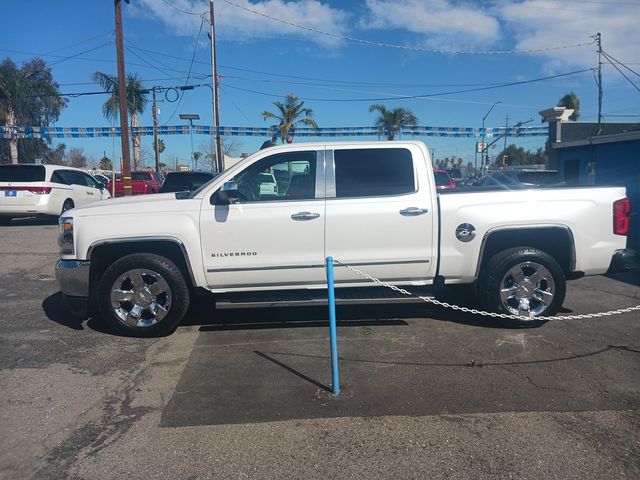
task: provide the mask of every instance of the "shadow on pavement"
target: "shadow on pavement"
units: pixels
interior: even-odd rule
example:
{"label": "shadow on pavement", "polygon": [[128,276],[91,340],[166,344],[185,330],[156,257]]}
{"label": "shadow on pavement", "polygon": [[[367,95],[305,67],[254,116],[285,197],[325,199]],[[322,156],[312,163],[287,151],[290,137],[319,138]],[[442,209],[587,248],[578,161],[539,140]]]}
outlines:
{"label": "shadow on pavement", "polygon": [[5,227],[35,226],[54,225],[58,224],[58,216],[53,216],[51,217],[37,217],[15,218],[10,222],[6,224],[3,224],[0,228]]}
{"label": "shadow on pavement", "polygon": [[640,287],[640,269],[633,270],[611,274],[606,275],[606,277],[611,279],[632,285]]}
{"label": "shadow on pavement", "polygon": [[87,318],[73,315],[68,309],[63,299],[60,290],[58,292],[46,298],[42,303],[42,309],[48,319],[66,327],[76,330],[84,330],[84,325],[97,332],[112,334],[102,323],[99,319],[91,317]]}

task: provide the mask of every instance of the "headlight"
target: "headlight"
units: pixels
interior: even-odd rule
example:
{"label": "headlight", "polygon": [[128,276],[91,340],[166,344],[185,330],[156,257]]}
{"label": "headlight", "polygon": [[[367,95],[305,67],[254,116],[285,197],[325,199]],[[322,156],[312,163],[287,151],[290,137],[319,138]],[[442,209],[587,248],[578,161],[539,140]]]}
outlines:
{"label": "headlight", "polygon": [[74,254],[74,246],[73,217],[59,217],[59,231],[58,242],[61,249],[62,254]]}

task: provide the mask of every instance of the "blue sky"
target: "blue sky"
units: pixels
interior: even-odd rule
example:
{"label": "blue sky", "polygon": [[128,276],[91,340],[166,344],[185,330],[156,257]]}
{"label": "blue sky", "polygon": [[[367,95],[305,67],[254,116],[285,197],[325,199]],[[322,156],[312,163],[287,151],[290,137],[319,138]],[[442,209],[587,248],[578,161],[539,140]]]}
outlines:
{"label": "blue sky", "polygon": [[[532,119],[532,125],[540,125],[538,111],[552,106],[567,92],[573,90],[582,102],[582,121],[595,121],[597,113],[597,88],[592,71],[540,82],[429,98],[396,98],[455,91],[557,75],[597,66],[596,45],[567,48],[556,48],[591,42],[590,36],[601,31],[604,50],[636,71],[640,71],[640,1],[528,0],[465,1],[441,0],[216,0],[216,20],[221,126],[268,126],[259,113],[273,109],[272,103],[291,91],[306,101],[320,127],[367,126],[375,121],[368,107],[373,103],[410,108],[423,125],[477,127],[492,104],[499,101],[485,122],[490,127]],[[113,1],[4,0],[3,10],[12,20],[3,22],[0,55],[21,63],[39,55],[52,65],[53,75],[65,93],[98,91],[99,87],[90,82],[93,71],[116,73]],[[149,87],[210,83],[211,65],[207,21],[202,27],[199,13],[208,11],[208,0],[131,0],[130,4],[123,3],[127,72],[137,73]],[[640,92],[609,65],[603,67],[605,121],[637,121],[640,116]],[[201,124],[212,124],[211,89],[204,87],[185,92],[180,102],[161,102],[160,124],[182,124],[178,113],[199,113]],[[100,110],[105,97],[98,95],[72,98],[55,126],[108,126]],[[473,161],[475,140],[421,137],[440,157],[456,155]],[[109,139],[64,139],[68,147],[79,146],[92,156],[119,154],[120,144]],[[165,157],[189,158],[188,137],[167,136]],[[255,151],[265,138],[238,137],[237,153]],[[543,137],[512,141],[532,150],[542,145]],[[142,117],[142,125],[152,125],[150,106]],[[623,72],[640,87],[640,77],[623,68]],[[448,53],[453,52],[509,52],[526,50],[532,53]],[[151,137],[144,137],[143,146],[151,153]],[[196,150],[206,137],[195,137]]]}

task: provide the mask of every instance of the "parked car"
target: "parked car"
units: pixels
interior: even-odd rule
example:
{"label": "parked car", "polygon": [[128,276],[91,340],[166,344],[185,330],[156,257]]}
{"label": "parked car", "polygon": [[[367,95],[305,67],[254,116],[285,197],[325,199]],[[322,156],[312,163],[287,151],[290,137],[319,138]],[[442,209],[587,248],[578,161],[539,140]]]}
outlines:
{"label": "parked car", "polygon": [[490,172],[477,183],[478,186],[494,186],[505,188],[517,188],[551,186],[563,186],[564,182],[556,170],[547,170],[523,169],[521,170],[505,170]]}
{"label": "parked car", "polygon": [[39,216],[58,216],[67,210],[77,207],[84,206],[94,201],[110,198],[109,193],[105,187],[90,175],[76,168],[50,165],[22,164],[12,164],[8,165],[0,165],[0,222],[6,224],[13,218]]}
{"label": "parked car", "polygon": [[[490,311],[519,316],[515,324],[540,321],[539,316],[553,315],[562,308],[568,279],[607,273],[624,252],[631,218],[624,187],[587,187],[541,190],[534,195],[518,190],[449,189],[437,192],[427,145],[417,141],[386,142],[332,142],[292,144],[264,149],[241,161],[198,190],[178,199],[163,195],[129,198],[73,210],[62,218],[59,240],[62,256],[55,271],[64,297],[77,312],[85,312],[94,299],[102,319],[113,329],[127,335],[152,336],[171,333],[184,317],[197,288],[216,294],[216,308],[317,305],[327,299],[325,260],[330,255],[342,265],[352,265],[370,278],[347,268],[336,268],[336,303],[399,301],[394,291],[373,288],[370,277],[409,289],[438,285],[474,285],[478,292],[477,302]],[[297,171],[287,192],[277,197],[247,189],[259,183],[260,174],[278,169]],[[303,189],[292,184],[297,177]],[[296,195],[287,195],[295,187]]]}
{"label": "parked car", "polygon": [[[157,173],[153,171],[131,171],[131,178],[132,194],[136,195],[156,193],[159,191],[162,185],[162,177]],[[124,182],[122,178],[117,178],[115,184],[115,196],[119,197],[124,195]],[[114,191],[111,180],[108,185],[109,191]]]}
{"label": "parked car", "polygon": [[436,186],[437,190],[443,190],[456,188],[457,186],[456,182],[450,177],[449,173],[445,170],[434,170],[434,174]]}
{"label": "parked car", "polygon": [[101,174],[95,174],[93,175],[92,175],[97,181],[105,186],[105,188],[108,188],[108,185],[111,180],[111,178],[105,175]]}
{"label": "parked car", "polygon": [[196,190],[209,181],[217,176],[217,174],[206,172],[184,171],[180,171],[178,172],[169,172],[165,178],[159,193],[164,193],[184,191],[190,192]]}

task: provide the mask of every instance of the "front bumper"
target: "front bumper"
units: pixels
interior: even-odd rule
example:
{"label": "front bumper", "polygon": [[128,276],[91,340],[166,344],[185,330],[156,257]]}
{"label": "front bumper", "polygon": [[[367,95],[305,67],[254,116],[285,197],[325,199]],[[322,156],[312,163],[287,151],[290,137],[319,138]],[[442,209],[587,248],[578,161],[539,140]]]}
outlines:
{"label": "front bumper", "polygon": [[634,250],[628,249],[621,250],[617,250],[613,256],[607,273],[613,273],[631,270],[640,269],[640,259]]}
{"label": "front bumper", "polygon": [[90,261],[86,260],[60,260],[56,266],[55,271],[56,278],[61,290],[63,299],[72,314],[81,317],[86,317],[88,313],[89,297]]}
{"label": "front bumper", "polygon": [[63,295],[74,297],[89,297],[90,260],[63,260],[58,261],[55,271],[56,279],[59,285]]}

